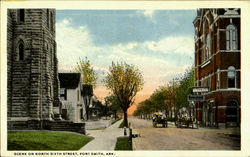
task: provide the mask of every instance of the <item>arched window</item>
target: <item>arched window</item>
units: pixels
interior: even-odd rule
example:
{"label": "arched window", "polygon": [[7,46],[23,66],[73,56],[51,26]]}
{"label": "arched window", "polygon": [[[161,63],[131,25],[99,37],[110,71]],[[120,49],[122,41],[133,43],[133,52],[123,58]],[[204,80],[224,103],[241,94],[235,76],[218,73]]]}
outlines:
{"label": "arched window", "polygon": [[209,29],[209,24],[208,19],[205,19],[204,23],[203,24],[203,35],[204,33],[203,41],[204,45],[203,52],[203,57],[202,62],[206,61],[207,60],[208,60],[211,55],[211,37]]}
{"label": "arched window", "polygon": [[24,60],[24,46],[22,42],[20,42],[18,48],[19,61],[20,60]]}
{"label": "arched window", "polygon": [[235,75],[236,77],[235,72],[235,67],[234,66],[230,66],[228,69],[228,88],[235,88],[236,87],[236,83],[234,82],[236,82]]}
{"label": "arched window", "polygon": [[25,12],[24,14],[24,9],[20,9],[19,12],[19,22],[24,22],[24,18]]}
{"label": "arched window", "polygon": [[226,49],[229,50],[236,50],[237,48],[237,30],[235,26],[231,24],[227,26],[226,31]]}
{"label": "arched window", "polygon": [[209,34],[207,34],[206,39],[206,44],[205,42],[206,46],[205,45],[206,49],[205,47],[206,51],[205,49],[206,53],[207,58],[205,59],[208,59],[211,55],[211,35]]}

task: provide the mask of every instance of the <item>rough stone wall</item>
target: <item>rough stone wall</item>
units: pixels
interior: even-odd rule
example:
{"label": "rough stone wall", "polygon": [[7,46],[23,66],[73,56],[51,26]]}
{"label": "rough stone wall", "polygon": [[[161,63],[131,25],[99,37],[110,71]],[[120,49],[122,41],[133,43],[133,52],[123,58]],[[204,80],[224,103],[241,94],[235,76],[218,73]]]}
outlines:
{"label": "rough stone wall", "polygon": [[[8,63],[8,117],[27,117],[31,120],[41,120],[50,119],[53,114],[53,106],[59,106],[59,84],[57,72],[56,44],[55,39],[55,9],[25,9],[24,14],[24,22],[18,21],[19,9],[8,9],[8,36],[7,38],[8,42],[7,56],[8,58],[7,65]],[[23,41],[24,45],[24,60],[18,60],[18,46],[20,41]],[[47,23],[49,18],[49,26]]]}
{"label": "rough stone wall", "polygon": [[[12,79],[12,57],[11,53],[7,53],[7,61],[8,59],[7,66],[7,72],[8,70],[7,77],[8,82],[7,85],[7,92],[8,90],[7,101],[8,105],[7,112],[8,117],[10,117],[12,114],[12,83],[10,83]],[[13,26],[11,17],[11,13],[9,10],[7,13],[7,43],[7,50],[8,52],[12,52],[13,42],[12,44],[13,36]]]}

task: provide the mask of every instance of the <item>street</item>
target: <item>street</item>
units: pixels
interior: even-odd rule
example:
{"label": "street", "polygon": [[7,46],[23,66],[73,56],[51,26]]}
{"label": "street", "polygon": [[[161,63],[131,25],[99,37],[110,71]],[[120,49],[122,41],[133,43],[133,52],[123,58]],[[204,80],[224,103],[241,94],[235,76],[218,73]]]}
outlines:
{"label": "street", "polygon": [[240,150],[240,133],[239,129],[221,129],[201,128],[197,129],[185,128],[177,128],[173,125],[169,124],[167,128],[163,128],[159,126],[158,128],[153,128],[151,120],[138,119],[130,116],[129,121],[130,122],[134,132],[138,133],[140,136],[134,139],[133,138],[136,150]]}

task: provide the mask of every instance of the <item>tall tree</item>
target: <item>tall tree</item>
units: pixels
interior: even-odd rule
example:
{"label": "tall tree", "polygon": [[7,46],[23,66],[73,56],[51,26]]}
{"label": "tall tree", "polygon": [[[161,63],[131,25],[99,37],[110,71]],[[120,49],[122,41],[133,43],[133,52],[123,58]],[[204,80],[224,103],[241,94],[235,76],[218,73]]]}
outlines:
{"label": "tall tree", "polygon": [[75,70],[75,71],[81,73],[82,77],[83,91],[83,98],[85,103],[86,111],[87,116],[86,114],[87,120],[89,117],[89,107],[93,94],[93,88],[97,87],[96,86],[97,80],[97,74],[94,70],[87,57],[84,58],[86,59],[83,59],[79,58],[79,62],[78,60]]}
{"label": "tall tree", "polygon": [[108,74],[104,80],[104,82],[107,88],[111,90],[117,97],[120,103],[120,105],[124,113],[124,123],[127,128],[128,126],[127,113],[127,109],[133,104],[134,100],[135,95],[136,97],[137,92],[141,90],[143,86],[144,80],[143,82],[143,77],[141,73],[138,68],[133,65],[130,65],[124,62],[115,64],[113,61],[111,66],[110,66]]}
{"label": "tall tree", "polygon": [[82,74],[82,84],[88,85],[92,85],[95,89],[97,80],[97,74],[94,70],[90,63],[90,62],[86,56],[85,59],[81,59],[80,57],[78,62],[77,63],[77,67],[76,65],[75,71],[78,72]]}
{"label": "tall tree", "polygon": [[183,107],[187,107],[189,104],[188,100],[188,96],[191,92],[194,85],[195,78],[194,73],[194,68],[191,68],[187,69],[181,81],[180,82],[179,86],[176,91],[176,103],[177,109]]}

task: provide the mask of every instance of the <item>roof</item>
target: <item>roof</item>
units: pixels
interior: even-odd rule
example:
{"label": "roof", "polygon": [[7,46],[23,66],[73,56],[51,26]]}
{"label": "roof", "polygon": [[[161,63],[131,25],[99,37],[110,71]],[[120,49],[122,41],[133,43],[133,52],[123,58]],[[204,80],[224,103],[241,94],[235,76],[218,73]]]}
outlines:
{"label": "roof", "polygon": [[80,82],[81,74],[79,73],[59,73],[60,88],[74,89],[77,88]]}

